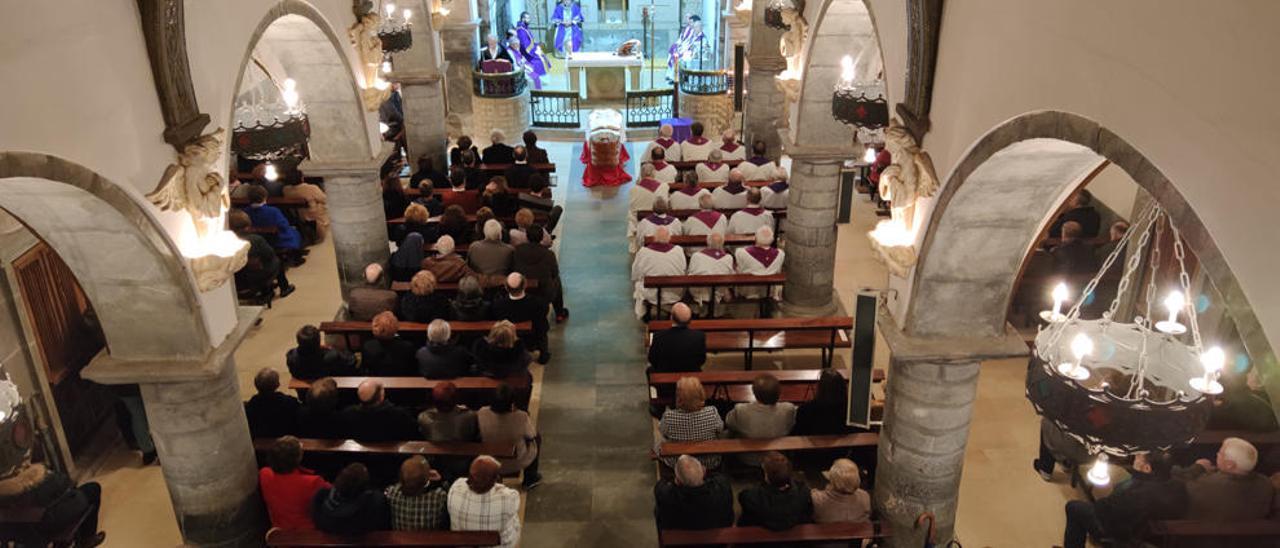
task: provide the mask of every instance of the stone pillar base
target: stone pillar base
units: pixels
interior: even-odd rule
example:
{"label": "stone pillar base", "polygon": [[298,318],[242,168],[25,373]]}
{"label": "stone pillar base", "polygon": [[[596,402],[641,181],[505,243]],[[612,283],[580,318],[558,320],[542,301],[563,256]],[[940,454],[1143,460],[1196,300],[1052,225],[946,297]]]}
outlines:
{"label": "stone pillar base", "polygon": [[788,317],[826,317],[833,316],[839,313],[841,307],[838,298],[838,294],[833,290],[831,294],[831,299],[828,303],[815,306],[798,304],[787,302],[785,299],[780,303],[778,308],[782,315]]}
{"label": "stone pillar base", "polygon": [[390,256],[386,220],[382,204],[378,173],[384,157],[390,153],[389,149],[375,161],[334,164],[309,163],[300,167],[306,174],[324,177],[331,222],[331,228],[341,290],[344,303],[351,289],[365,285],[364,270],[369,263],[387,264]]}
{"label": "stone pillar base", "polygon": [[518,96],[503,98],[494,98],[473,96],[472,101],[473,114],[469,118],[473,140],[479,143],[487,143],[489,134],[494,129],[501,129],[507,137],[506,142],[513,146],[520,142],[520,136],[529,128],[530,118],[530,93],[526,91]]}
{"label": "stone pillar base", "polygon": [[732,98],[731,94],[704,95],[682,94],[679,99],[679,116],[692,119],[704,123],[704,136],[716,142],[723,131],[730,128],[734,115]]}

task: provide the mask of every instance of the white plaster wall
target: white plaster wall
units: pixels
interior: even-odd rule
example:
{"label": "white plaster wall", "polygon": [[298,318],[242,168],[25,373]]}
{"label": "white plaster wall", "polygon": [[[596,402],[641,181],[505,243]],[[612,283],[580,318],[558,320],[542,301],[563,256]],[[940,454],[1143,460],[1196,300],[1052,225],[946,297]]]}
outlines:
{"label": "white plaster wall", "polygon": [[1086,188],[1093,195],[1095,203],[1100,203],[1124,219],[1129,220],[1137,197],[1138,187],[1136,182],[1122,169],[1110,163],[1088,183]]}

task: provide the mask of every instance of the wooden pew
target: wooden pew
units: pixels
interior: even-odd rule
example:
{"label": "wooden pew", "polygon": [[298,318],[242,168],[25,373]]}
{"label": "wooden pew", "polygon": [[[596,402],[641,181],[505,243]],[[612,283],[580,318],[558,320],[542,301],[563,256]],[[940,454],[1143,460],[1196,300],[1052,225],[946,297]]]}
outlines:
{"label": "wooden pew", "polygon": [[[319,439],[301,438],[301,443],[304,453],[345,453],[440,456],[469,456],[490,455],[498,457],[515,457],[515,444],[471,442],[434,442],[413,440],[409,441],[383,442],[361,442],[351,439]],[[271,450],[277,438],[253,438],[254,452],[266,452]]]}
{"label": "wooden pew", "polygon": [[[290,197],[272,196],[267,198],[266,204],[280,208],[303,208],[307,207],[307,202],[304,198],[296,197]],[[231,203],[233,207],[246,207],[250,206],[250,202],[248,198],[232,198]]]}
{"label": "wooden pew", "polygon": [[[443,282],[437,284],[436,293],[455,294],[458,290],[459,282]],[[410,282],[393,282],[390,288],[398,293],[408,292],[410,289]],[[533,289],[538,287],[538,281],[535,279],[526,279],[526,289]]]}
{"label": "wooden pew", "polygon": [[[744,186],[758,188],[770,185],[778,181],[764,180],[755,180],[753,181],[744,181]],[[727,182],[699,182],[698,187],[709,191],[713,191],[717,188],[725,185]],[[685,187],[684,183],[669,183],[670,192],[674,192]]]}
{"label": "wooden pew", "polygon": [[[706,243],[706,236],[702,235],[671,235],[670,244],[678,245],[685,247],[705,247]],[[724,247],[730,247],[749,246],[755,243],[755,234],[726,234],[724,237]],[[653,236],[647,236],[644,242],[646,245],[653,242]]]}
{"label": "wooden pew", "polygon": [[652,458],[669,457],[684,455],[701,455],[746,453],[810,451],[860,447],[869,447],[878,445],[879,434],[875,432],[864,432],[852,434],[811,436],[788,436],[756,439],[730,438],[691,442],[662,442]]}
{"label": "wooden pew", "polygon": [[[444,382],[452,382],[460,392],[473,391],[493,391],[503,382],[517,388],[527,387],[528,378],[524,375],[507,379],[500,379],[479,376],[473,377],[461,377],[450,379],[428,379],[421,377],[376,377],[354,376],[332,376],[339,390],[355,390],[366,380],[380,380],[387,392],[406,391],[431,391]],[[302,393],[309,389],[312,381],[294,378],[290,381],[288,388]]]}
{"label": "wooden pew", "polygon": [[[843,317],[694,320],[689,327],[706,332],[707,351],[712,353],[729,351],[746,353],[746,370],[751,370],[753,354],[758,351],[766,352],[787,349],[822,349],[822,367],[829,367],[837,345],[847,345],[849,341],[848,332],[853,328],[853,317]],[[668,320],[653,320],[648,323],[645,343],[646,349],[651,342],[654,332],[669,329],[673,323]]]}
{"label": "wooden pew", "polygon": [[[657,310],[661,313],[662,296],[663,288],[709,287],[713,297],[717,288],[728,286],[740,286],[765,287],[771,290],[775,286],[779,286],[785,283],[785,274],[780,273],[771,275],[738,274],[720,275],[650,276],[646,276],[643,283],[645,288],[657,288]],[[765,296],[760,299],[760,316],[766,316],[767,307],[771,300],[771,291],[767,291]],[[708,315],[714,317],[715,311],[715,299],[711,298],[708,305]]]}
{"label": "wooden pew", "polygon": [[[696,161],[682,160],[680,161],[672,161],[667,163],[675,166],[678,171],[685,171],[694,170],[698,164],[705,163],[707,161]],[[728,165],[732,169],[740,164],[745,160],[738,160],[726,160],[721,163]]]}
{"label": "wooden pew", "polygon": [[[515,164],[504,163],[502,164],[481,164],[479,169],[483,172],[497,175],[502,175]],[[528,164],[534,171],[542,173],[552,173],[556,172],[556,165],[553,163],[540,163],[536,164]]]}
{"label": "wooden pew", "polygon": [[723,528],[703,530],[659,530],[659,546],[736,546],[782,544],[789,545],[822,542],[832,542],[843,545],[853,540],[883,539],[892,536],[888,522],[801,524],[783,531],[773,531],[757,526]]}
{"label": "wooden pew", "polygon": [[498,546],[501,542],[499,532],[493,531],[378,531],[354,537],[329,534],[314,530],[295,530],[273,529],[267,533],[266,545],[272,547],[307,548],[356,547],[443,547],[466,546]]}
{"label": "wooden pew", "polygon": [[[347,349],[358,349],[366,338],[372,337],[372,322],[350,321],[331,321],[320,323],[319,330],[326,335],[334,335],[343,337]],[[487,334],[496,322],[492,321],[462,322],[453,320],[450,324],[452,334]],[[428,323],[400,322],[399,327],[399,334],[425,340]],[[514,325],[519,333],[532,333],[532,322],[520,322]]]}
{"label": "wooden pew", "polygon": [[[683,377],[693,377],[698,379],[707,390],[709,400],[725,400],[737,403],[754,401],[754,395],[751,391],[750,386],[756,377],[762,373],[751,371],[716,371],[668,373],[649,373],[648,385],[659,389],[652,392],[659,394],[663,393],[662,387],[668,387],[665,392],[673,392],[675,384]],[[810,401],[816,394],[816,386],[822,372],[819,368],[818,369],[790,370],[769,371],[779,382],[782,390],[780,400],[796,403]],[[670,405],[673,398],[660,396],[651,397],[651,405]],[[886,376],[883,369],[874,369],[872,378],[873,382],[883,382]],[[847,379],[849,371],[845,369],[833,369]]]}
{"label": "wooden pew", "polygon": [[1229,522],[1217,522],[1186,520],[1156,521],[1150,522],[1148,526],[1148,539],[1159,539],[1159,547],[1193,546],[1205,546],[1207,541],[1227,542],[1231,546],[1243,546],[1246,542],[1253,546],[1280,546],[1280,521],[1267,519],[1260,520]]}

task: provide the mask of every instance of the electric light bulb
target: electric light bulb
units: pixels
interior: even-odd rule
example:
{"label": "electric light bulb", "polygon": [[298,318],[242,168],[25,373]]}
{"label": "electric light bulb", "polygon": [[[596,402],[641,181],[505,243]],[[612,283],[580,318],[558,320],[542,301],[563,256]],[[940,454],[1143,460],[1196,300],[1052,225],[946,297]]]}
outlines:
{"label": "electric light bulb", "polygon": [[1081,332],[1074,337],[1071,343],[1071,349],[1078,361],[1080,361],[1092,352],[1094,347],[1093,342],[1088,336]]}
{"label": "electric light bulb", "polygon": [[1224,389],[1217,379],[1225,364],[1225,352],[1219,347],[1212,347],[1201,354],[1200,359],[1204,372],[1203,376],[1190,379],[1189,383],[1193,389],[1206,394],[1220,394]]}
{"label": "electric light bulb", "polygon": [[381,71],[384,73],[390,73],[392,70],[392,65],[390,61],[384,61],[381,65]]}
{"label": "electric light bulb", "polygon": [[843,82],[850,83],[855,79],[855,64],[850,55],[844,55],[841,60],[841,78]]}
{"label": "electric light bulb", "polygon": [[1177,318],[1179,311],[1183,309],[1186,301],[1183,295],[1180,291],[1174,290],[1169,293],[1162,303],[1169,312],[1169,316],[1167,320],[1156,323],[1156,328],[1165,333],[1177,335],[1186,332],[1186,327],[1178,322]]}
{"label": "electric light bulb", "polygon": [[876,150],[872,147],[869,146],[865,148],[863,159],[863,162],[869,164],[875,162],[876,156]]}
{"label": "electric light bulb", "polygon": [[375,89],[380,90],[385,90],[389,88],[390,84],[384,79],[380,77],[376,77],[373,85]]}
{"label": "electric light bulb", "polygon": [[266,180],[273,182],[277,180],[279,176],[276,166],[271,163],[267,163],[265,166],[263,175]]}
{"label": "electric light bulb", "polygon": [[388,18],[392,16],[396,10],[396,6],[392,3],[385,4],[385,11]]}
{"label": "electric light bulb", "polygon": [[1079,333],[1073,339],[1070,346],[1072,352],[1076,358],[1074,362],[1067,362],[1059,364],[1058,369],[1059,373],[1071,378],[1082,381],[1089,378],[1090,374],[1089,369],[1082,367],[1082,362],[1084,357],[1092,353],[1094,345],[1092,340],[1088,336],[1083,333]]}
{"label": "electric light bulb", "polygon": [[297,85],[296,81],[291,78],[287,78],[283,83],[283,88],[281,92],[281,96],[289,111],[295,111],[299,101],[299,95],[296,89]]}
{"label": "electric light bulb", "polygon": [[1100,455],[1088,472],[1087,476],[1091,483],[1099,487],[1108,485],[1110,482],[1109,468],[1107,464],[1105,455]]}
{"label": "electric light bulb", "polygon": [[379,131],[382,135],[388,132],[390,128],[389,125],[384,122],[379,122]]}
{"label": "electric light bulb", "polygon": [[409,22],[412,16],[412,10],[407,8],[402,11],[403,18],[405,23]]}

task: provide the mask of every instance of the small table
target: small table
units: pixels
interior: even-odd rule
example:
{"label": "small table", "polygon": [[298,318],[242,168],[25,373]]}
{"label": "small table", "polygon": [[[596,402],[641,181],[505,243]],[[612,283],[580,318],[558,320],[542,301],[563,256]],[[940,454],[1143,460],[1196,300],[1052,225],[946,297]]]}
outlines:
{"label": "small table", "polygon": [[670,125],[673,129],[672,139],[677,142],[683,142],[691,137],[691,132],[692,118],[686,118],[676,117],[674,118],[668,118],[660,120],[660,125]]}
{"label": "small table", "polygon": [[[587,100],[620,100],[625,98],[626,89],[639,89],[640,70],[644,60],[639,56],[618,56],[612,52],[575,52],[566,60],[571,90],[577,92],[581,89],[580,79],[582,73],[586,71]],[[624,72],[629,74],[629,86],[626,78]]]}

